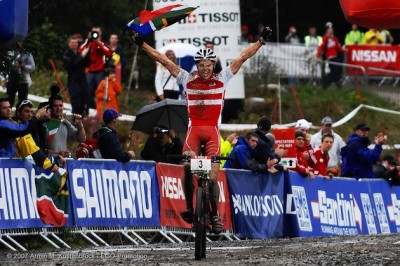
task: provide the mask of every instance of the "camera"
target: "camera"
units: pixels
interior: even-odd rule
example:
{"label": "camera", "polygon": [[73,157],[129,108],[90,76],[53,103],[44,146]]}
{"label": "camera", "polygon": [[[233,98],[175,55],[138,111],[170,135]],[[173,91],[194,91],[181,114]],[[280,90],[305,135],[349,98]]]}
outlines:
{"label": "camera", "polygon": [[100,35],[98,31],[92,31],[90,34],[90,36],[91,40],[95,40],[99,38]]}

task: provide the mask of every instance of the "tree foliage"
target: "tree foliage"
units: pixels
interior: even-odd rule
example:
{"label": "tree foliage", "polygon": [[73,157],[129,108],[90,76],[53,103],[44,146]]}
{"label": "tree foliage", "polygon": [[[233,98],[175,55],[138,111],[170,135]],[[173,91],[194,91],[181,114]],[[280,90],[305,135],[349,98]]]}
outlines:
{"label": "tree foliage", "polygon": [[[29,16],[28,36],[24,41],[24,45],[25,49],[32,53],[38,67],[49,67],[48,60],[51,58],[57,61],[62,59],[62,55],[66,47],[68,37],[74,34],[79,33],[85,38],[93,26],[98,26],[102,28],[103,34],[103,41],[108,40],[108,36],[112,33],[117,33],[120,37],[120,41],[124,48],[128,48],[131,44],[127,38],[123,38],[122,34],[123,26],[138,15],[141,9],[151,9],[151,2],[145,1],[116,0],[110,1],[96,0],[86,1],[63,0],[29,0]],[[0,48],[0,72],[8,71],[9,65],[7,57],[7,51],[16,49],[15,45],[8,47]],[[126,49],[128,58],[132,58],[132,49]]]}

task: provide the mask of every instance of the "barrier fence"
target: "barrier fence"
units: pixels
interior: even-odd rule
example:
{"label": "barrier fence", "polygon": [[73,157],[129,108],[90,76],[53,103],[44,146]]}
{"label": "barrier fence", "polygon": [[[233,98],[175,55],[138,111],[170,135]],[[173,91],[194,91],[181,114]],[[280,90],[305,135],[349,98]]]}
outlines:
{"label": "barrier fence", "polygon": [[[244,72],[249,75],[262,75],[268,73],[269,83],[276,83],[276,79],[287,80],[291,82],[295,79],[307,80],[311,83],[318,82],[322,79],[322,68],[327,69],[327,62],[316,59],[317,50],[317,46],[306,46],[302,44],[297,45],[281,43],[268,43],[268,45],[262,47],[257,54],[245,62]],[[400,62],[399,58],[400,46],[387,45],[346,45],[347,51],[340,56],[341,60],[342,74],[342,82],[345,83],[357,77],[363,80],[379,80],[378,85],[381,86],[386,82],[393,81],[392,85],[396,86],[398,82],[400,74]],[[247,46],[243,44],[243,49]]]}
{"label": "barrier fence", "polygon": [[[185,202],[181,178],[183,170],[181,166],[141,161],[132,161],[128,163],[121,163],[111,160],[67,160],[70,207],[67,224],[62,228],[56,228],[45,224],[40,220],[36,206],[36,193],[34,184],[39,175],[22,160],[1,159],[0,164],[0,243],[13,251],[27,249],[17,241],[20,236],[39,236],[56,248],[71,248],[64,236],[65,231],[80,236],[94,246],[109,246],[112,241],[101,234],[109,233],[113,236],[119,235],[133,245],[144,245],[155,242],[165,242],[178,243],[193,240],[194,235],[190,226],[182,221],[179,213],[185,208]],[[226,240],[230,241],[251,238],[299,237],[363,234],[392,233],[400,232],[400,188],[391,186],[386,180],[359,180],[344,178],[325,179],[317,176],[313,181],[291,171],[280,172],[275,174],[256,174],[248,170],[221,170],[218,180],[220,188],[219,211],[225,228],[221,235],[207,235],[208,240]]]}

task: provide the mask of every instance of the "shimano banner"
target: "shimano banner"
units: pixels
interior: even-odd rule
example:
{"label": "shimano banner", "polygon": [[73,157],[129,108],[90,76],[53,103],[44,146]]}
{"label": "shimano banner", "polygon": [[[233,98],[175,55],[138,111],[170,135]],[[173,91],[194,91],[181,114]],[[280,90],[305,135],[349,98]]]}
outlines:
{"label": "shimano banner", "polygon": [[76,160],[68,162],[70,195],[71,194],[75,226],[160,226],[159,213],[159,196],[154,162],[137,162],[133,161],[126,163],[122,163],[111,160]]}
{"label": "shimano banner", "polygon": [[314,181],[304,177],[295,172],[290,172],[289,179],[291,190],[287,195],[287,201],[286,210],[288,217],[287,221],[296,226],[297,230],[293,236],[351,235],[360,234],[393,233],[398,232],[400,221],[397,198],[399,198],[400,189],[397,187],[391,187],[386,180],[362,180],[358,181],[350,178],[337,178],[330,180],[317,176]]}
{"label": "shimano banner", "polygon": [[43,227],[44,223],[40,220],[36,205],[36,197],[35,172],[31,164],[22,159],[0,159],[0,229],[15,228],[22,228]]}
{"label": "shimano banner", "polygon": [[235,234],[241,238],[262,238],[283,237],[284,201],[284,173],[280,172],[276,174],[256,174],[250,171],[244,170],[237,170],[227,169],[226,172],[230,194],[232,205],[232,214]]}
{"label": "shimano banner", "polygon": [[[23,159],[0,159],[0,229],[23,228],[45,227],[49,227],[49,225],[44,224],[41,219],[37,207],[37,183],[39,179],[44,178],[49,181],[52,175],[37,167],[35,169],[31,163]],[[46,197],[49,203],[45,211],[48,219],[58,211],[63,214],[63,210],[59,210],[56,205],[53,204],[53,199],[49,197]],[[73,224],[70,218],[63,226],[72,226]],[[64,215],[68,220],[68,214]],[[42,186],[45,181],[42,181]]]}

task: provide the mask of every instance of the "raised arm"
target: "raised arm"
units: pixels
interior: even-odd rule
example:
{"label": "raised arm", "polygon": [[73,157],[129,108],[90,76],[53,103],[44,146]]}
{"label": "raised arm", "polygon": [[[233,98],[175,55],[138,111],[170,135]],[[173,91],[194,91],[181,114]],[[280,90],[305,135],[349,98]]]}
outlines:
{"label": "raised arm", "polygon": [[142,36],[138,33],[136,33],[136,34],[132,36],[133,41],[138,45],[141,46],[144,51],[152,58],[156,61],[160,63],[170,72],[173,77],[175,77],[179,74],[180,70],[179,66],[174,62],[169,59],[168,58],[165,54],[161,53],[143,41],[143,36]]}
{"label": "raised arm", "polygon": [[270,28],[266,27],[263,31],[262,37],[257,41],[253,44],[241,52],[239,56],[235,59],[233,61],[231,65],[230,66],[232,73],[235,74],[240,70],[240,68],[245,61],[255,55],[258,50],[263,46],[270,36],[272,32]]}

